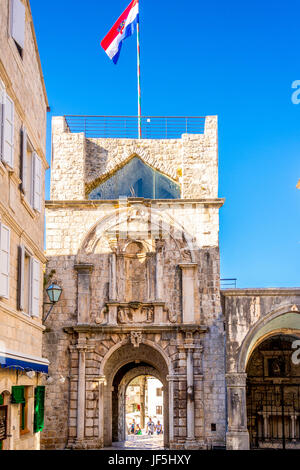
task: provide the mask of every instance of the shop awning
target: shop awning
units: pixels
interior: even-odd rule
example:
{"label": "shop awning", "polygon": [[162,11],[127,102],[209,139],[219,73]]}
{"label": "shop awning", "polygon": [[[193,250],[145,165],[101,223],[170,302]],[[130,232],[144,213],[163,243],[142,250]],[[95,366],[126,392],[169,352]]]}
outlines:
{"label": "shop awning", "polygon": [[26,355],[24,354],[11,351],[0,351],[0,368],[6,368],[10,369],[30,371],[32,370],[36,372],[48,373],[49,361],[44,358],[40,358],[33,356]]}

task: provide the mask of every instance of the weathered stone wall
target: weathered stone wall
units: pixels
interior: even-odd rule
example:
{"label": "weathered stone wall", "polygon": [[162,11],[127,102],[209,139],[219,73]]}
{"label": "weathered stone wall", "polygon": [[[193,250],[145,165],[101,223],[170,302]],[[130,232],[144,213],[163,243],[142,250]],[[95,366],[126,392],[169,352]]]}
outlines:
{"label": "weathered stone wall", "polygon": [[183,134],[181,139],[170,140],[166,139],[159,140],[143,139],[86,139],[83,133],[70,133],[64,117],[54,117],[52,123],[53,142],[51,200],[82,200],[100,183],[108,178],[114,172],[120,168],[133,156],[139,156],[145,163],[181,184],[181,197],[186,199],[207,198],[217,198],[218,188],[218,155],[217,116],[207,116],[205,123],[205,133],[197,135]]}

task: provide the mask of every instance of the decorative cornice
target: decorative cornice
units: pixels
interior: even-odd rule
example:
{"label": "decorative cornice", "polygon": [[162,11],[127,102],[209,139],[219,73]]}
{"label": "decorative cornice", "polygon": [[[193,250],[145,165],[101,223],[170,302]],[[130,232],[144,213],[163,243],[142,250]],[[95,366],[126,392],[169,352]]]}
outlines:
{"label": "decorative cornice", "polygon": [[[138,203],[150,206],[165,204],[178,205],[190,204],[192,203],[202,205],[215,206],[219,208],[223,206],[225,200],[224,198],[206,199],[155,199],[133,198],[128,198],[126,203],[130,208],[130,206]],[[104,204],[112,204],[118,206],[120,202],[117,198],[113,200],[49,200],[45,201],[45,207],[48,209],[52,208],[55,209],[70,207],[70,208],[79,207],[85,206],[85,207],[93,209],[100,206]],[[124,207],[124,200],[121,204],[122,207]]]}
{"label": "decorative cornice", "polygon": [[173,325],[160,325],[162,324],[154,325],[136,325],[137,326],[131,325],[126,326],[120,325],[102,325],[104,326],[85,324],[79,324],[81,325],[68,326],[64,327],[64,331],[68,333],[74,333],[72,332],[83,333],[91,332],[96,333],[113,333],[126,334],[132,331],[141,331],[145,334],[149,333],[150,334],[154,332],[157,333],[163,331],[173,332],[176,333],[184,331],[188,331],[192,328],[198,332],[203,333],[207,332],[208,328],[203,325]]}
{"label": "decorative cornice", "polygon": [[295,287],[293,288],[256,288],[234,289],[229,289],[221,290],[221,295],[225,297],[244,296],[277,296],[275,295],[284,296],[288,296],[295,295],[300,296],[300,287]]}

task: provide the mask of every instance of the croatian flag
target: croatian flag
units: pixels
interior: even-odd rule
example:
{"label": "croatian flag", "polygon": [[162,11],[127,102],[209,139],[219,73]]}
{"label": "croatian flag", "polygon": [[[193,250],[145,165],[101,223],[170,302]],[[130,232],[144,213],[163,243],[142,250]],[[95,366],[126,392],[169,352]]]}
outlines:
{"label": "croatian flag", "polygon": [[101,42],[101,45],[109,57],[116,64],[118,60],[120,53],[123,41],[128,37],[134,34],[136,26],[139,21],[139,0],[132,0],[126,9],[119,18],[109,32]]}

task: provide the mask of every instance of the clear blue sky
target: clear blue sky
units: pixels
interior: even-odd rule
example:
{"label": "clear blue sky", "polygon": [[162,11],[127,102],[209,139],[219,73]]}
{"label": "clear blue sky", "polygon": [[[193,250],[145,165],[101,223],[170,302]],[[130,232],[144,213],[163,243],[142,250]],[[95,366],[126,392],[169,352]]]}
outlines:
{"label": "clear blue sky", "polygon": [[[238,277],[238,287],[279,287],[300,286],[300,191],[295,188],[300,175],[300,105],[291,104],[292,82],[300,79],[299,42],[300,1],[257,0],[247,1],[228,0],[190,1],[168,0],[141,0],[140,12],[141,18],[142,114],[147,115],[219,115],[219,195],[227,200],[220,212],[221,277]],[[117,67],[113,64],[102,50],[99,43],[128,4],[130,0],[54,0],[50,2],[30,0],[51,111],[50,115],[77,114],[136,115],[136,40],[132,37],[125,41]],[[48,126],[48,160],[50,161],[50,127]],[[48,171],[46,198],[49,198],[49,175]]]}

